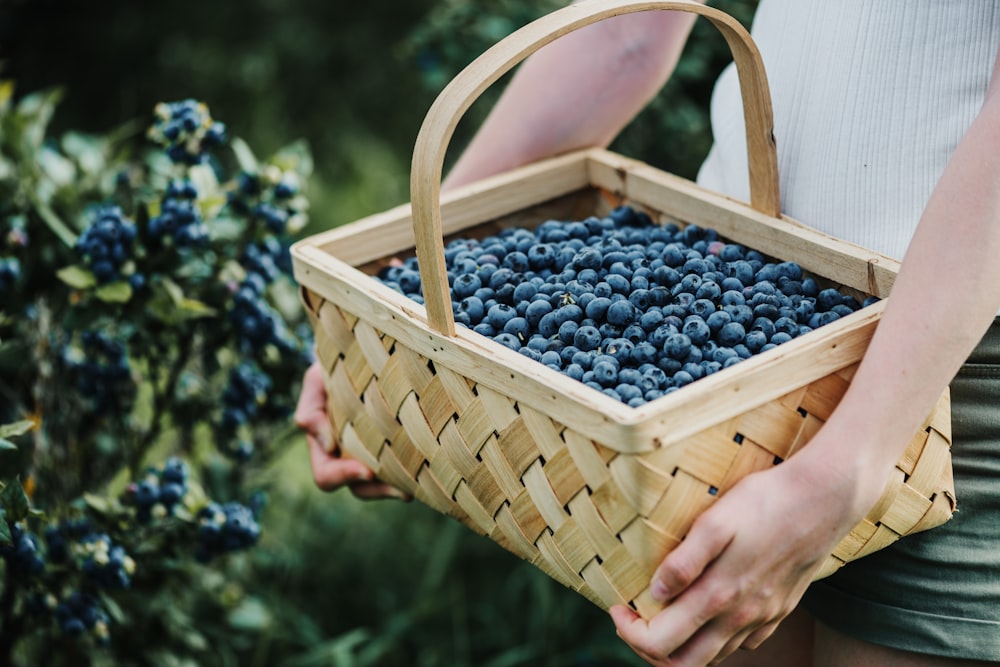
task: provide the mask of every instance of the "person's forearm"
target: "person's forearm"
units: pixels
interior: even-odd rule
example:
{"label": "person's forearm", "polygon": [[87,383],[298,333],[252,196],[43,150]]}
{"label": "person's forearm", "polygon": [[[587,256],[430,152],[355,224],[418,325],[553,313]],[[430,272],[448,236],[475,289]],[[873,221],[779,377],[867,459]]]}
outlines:
{"label": "person's forearm", "polygon": [[556,40],[528,58],[514,75],[484,123],[445,179],[442,187],[452,188],[547,157],[590,146],[607,146],[622,129],[649,101],[663,85],[673,70],[695,18],[691,13],[651,11],[614,17],[580,29]]}
{"label": "person's forearm", "polygon": [[826,426],[823,442],[833,457],[848,457],[868,470],[887,474],[946,386],[988,328],[1000,305],[1000,96],[996,84],[977,119],[958,146],[929,201],[896,280],[883,317],[848,392]]}

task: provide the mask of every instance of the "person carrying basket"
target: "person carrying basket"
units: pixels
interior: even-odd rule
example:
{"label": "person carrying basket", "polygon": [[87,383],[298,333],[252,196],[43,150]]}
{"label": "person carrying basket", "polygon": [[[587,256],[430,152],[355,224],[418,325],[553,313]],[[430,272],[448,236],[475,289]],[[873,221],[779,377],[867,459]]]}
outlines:
{"label": "person carrying basket", "polygon": [[[667,556],[652,579],[653,596],[670,605],[648,622],[621,605],[610,610],[619,635],[652,665],[922,666],[1000,663],[1000,496],[995,482],[1000,472],[1000,236],[1000,4],[983,0],[819,3],[790,0],[760,0],[752,30],[771,83],[784,213],[829,234],[903,260],[882,320],[849,389],[828,421],[804,449],[783,464],[743,479],[700,516],[682,543]],[[442,185],[451,189],[537,160],[581,148],[608,145],[664,84],[679,58],[695,17],[681,12],[651,11],[620,16],[577,30],[544,48],[524,62]],[[810,585],[813,574],[833,547],[876,501],[895,462],[941,393],[951,385],[955,484],[960,510],[951,521],[845,566],[833,576]],[[360,498],[400,496],[359,462],[340,456],[327,418],[321,368],[312,367],[306,375],[295,420],[307,433],[315,482],[325,491],[347,486]],[[738,82],[730,67],[718,79],[712,101],[713,146],[698,174],[699,185],[746,200],[747,167]]]}

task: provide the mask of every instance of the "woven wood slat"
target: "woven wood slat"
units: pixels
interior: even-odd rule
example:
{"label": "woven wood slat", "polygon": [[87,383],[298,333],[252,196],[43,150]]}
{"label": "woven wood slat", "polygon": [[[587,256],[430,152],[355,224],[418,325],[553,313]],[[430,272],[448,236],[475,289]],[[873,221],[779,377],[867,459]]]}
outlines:
{"label": "woven wood slat", "polygon": [[549,483],[540,461],[526,469],[523,478],[525,488],[547,525],[551,528],[556,530],[561,527],[565,520],[564,504],[560,502]]}
{"label": "woven wood slat", "polygon": [[[536,563],[550,574],[554,578],[570,588],[592,599],[593,593],[580,576],[580,568],[573,566],[559,545],[557,536],[578,530],[571,524],[561,531],[557,529],[556,533],[543,532],[536,541],[541,557]],[[571,539],[566,542],[573,547],[580,544],[579,540]],[[569,555],[573,555],[571,550]]]}
{"label": "woven wood slat", "polygon": [[520,529],[527,538],[534,543],[549,527],[545,521],[526,489],[509,504],[511,514]]}
{"label": "woven wood slat", "polygon": [[663,491],[669,483],[670,478],[677,465],[681,448],[671,448],[673,462],[661,469],[648,465],[646,459],[633,456],[619,456],[608,465],[614,481],[621,494],[640,515],[648,516],[662,496]]}
{"label": "woven wood slat", "polygon": [[596,557],[603,560],[608,558],[611,552],[615,550],[620,543],[616,536],[604,522],[592,501],[588,493],[579,493],[569,502],[569,510],[574,519],[581,528],[590,546],[589,550]]}
{"label": "woven wood slat", "polygon": [[531,561],[538,557],[539,552],[532,539],[525,535],[512,512],[510,503],[505,502],[498,511],[495,518],[497,527],[505,537],[508,549],[525,560]]}
{"label": "woven wood slat", "polygon": [[445,367],[437,369],[438,378],[440,379],[445,390],[451,398],[454,406],[456,407],[460,414],[467,410],[468,406],[477,398],[472,389],[473,383],[459,374],[452,371]]}
{"label": "woven wood slat", "polygon": [[425,417],[432,434],[437,434],[446,424],[452,420],[457,410],[439,375],[435,375],[425,391],[419,398],[420,408]]}
{"label": "woven wood slat", "polygon": [[558,455],[567,453],[557,423],[549,417],[525,405],[519,405],[521,417],[530,433],[533,441],[537,444],[539,452],[545,459],[551,462]]}
{"label": "woven wood slat", "polygon": [[614,535],[618,535],[627,525],[637,518],[638,514],[634,506],[630,504],[624,496],[615,482],[611,481],[593,490],[590,497],[603,520]]}
{"label": "woven wood slat", "polygon": [[[442,447],[443,460],[450,464],[456,472],[464,478],[471,477],[480,462],[475,453],[471,451],[463,434],[455,424],[447,424],[438,436]],[[449,490],[455,488],[451,485],[445,483],[444,488]],[[493,437],[491,433],[486,437]]]}
{"label": "woven wood slat", "polygon": [[485,467],[490,473],[491,477],[495,480],[506,498],[513,498],[520,494],[523,487],[520,481],[521,474],[515,472],[502,447],[501,442],[513,442],[512,438],[507,436],[512,432],[523,432],[523,429],[512,428],[507,430],[502,437],[502,439],[490,438],[479,453]]}
{"label": "woven wood slat", "polygon": [[394,412],[390,409],[378,387],[378,383],[370,383],[363,393],[362,401],[368,414],[377,425],[382,436],[387,440],[393,439],[401,426],[395,417]]}
{"label": "woven wood slat", "polygon": [[562,558],[571,568],[570,580],[580,580],[582,570],[592,561],[592,545],[579,522],[574,517],[562,523],[552,536]]}

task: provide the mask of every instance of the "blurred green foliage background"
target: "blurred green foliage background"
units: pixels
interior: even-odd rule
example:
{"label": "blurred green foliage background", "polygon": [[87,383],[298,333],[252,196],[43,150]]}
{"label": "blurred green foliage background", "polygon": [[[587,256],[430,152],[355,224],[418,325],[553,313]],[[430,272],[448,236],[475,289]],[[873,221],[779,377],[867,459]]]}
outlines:
{"label": "blurred green foliage background", "polygon": [[[60,85],[66,94],[53,124],[53,134],[69,129],[102,134],[129,120],[148,117],[157,102],[191,97],[207,102],[218,119],[264,154],[301,137],[310,144],[316,170],[307,192],[311,202],[311,233],[407,202],[410,150],[425,111],[448,80],[484,49],[529,20],[563,4],[557,0],[419,0],[343,3],[314,0],[229,0],[141,3],[122,0],[88,3],[65,0],[1,0],[0,9],[0,77],[14,79],[20,94]],[[246,570],[222,586],[253,594],[231,609],[228,624],[241,639],[218,638],[204,664],[312,666],[410,665],[414,666],[641,665],[618,639],[607,615],[495,545],[417,503],[359,502],[346,492],[326,496],[312,485],[304,443],[299,441],[269,473],[278,486],[264,517],[264,539]],[[722,39],[707,22],[699,22],[672,82],[612,145],[613,149],[690,178],[712,142],[706,117],[713,78],[730,59]],[[472,111],[453,141],[460,149],[499,91],[492,89]],[[754,0],[719,0],[711,3],[749,24]]]}

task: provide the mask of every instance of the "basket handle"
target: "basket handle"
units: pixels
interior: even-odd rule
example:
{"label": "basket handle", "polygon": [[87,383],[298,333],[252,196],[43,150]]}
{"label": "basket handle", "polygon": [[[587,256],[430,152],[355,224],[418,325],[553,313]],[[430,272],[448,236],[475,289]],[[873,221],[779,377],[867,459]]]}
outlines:
{"label": "basket handle", "polygon": [[440,186],[447,147],[458,122],[471,105],[489,86],[531,54],[561,36],[585,26],[616,15],[652,10],[673,10],[694,13],[708,18],[720,31],[731,49],[739,76],[746,126],[751,202],[753,209],[776,218],[780,213],[777,161],[770,94],[761,57],[749,34],[737,20],[722,11],[688,0],[585,0],[552,12],[526,25],[495,44],[462,70],[438,96],[425,117],[416,140],[411,167],[411,203],[415,238],[428,321],[434,329],[447,336],[456,335],[444,255],[440,203]]}

